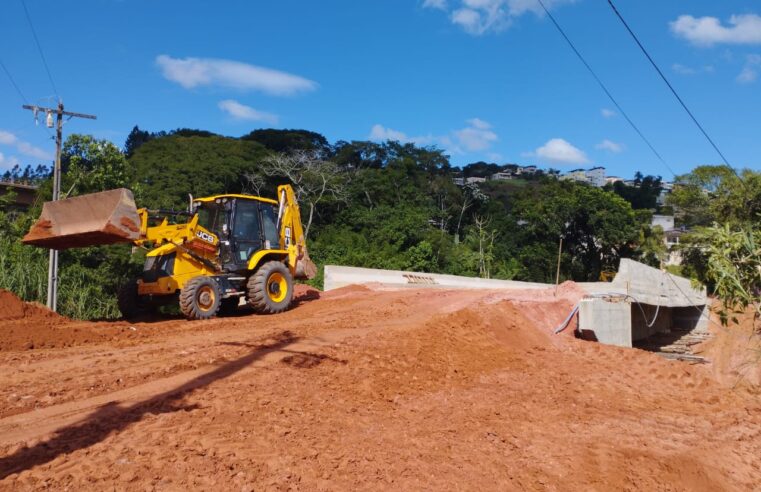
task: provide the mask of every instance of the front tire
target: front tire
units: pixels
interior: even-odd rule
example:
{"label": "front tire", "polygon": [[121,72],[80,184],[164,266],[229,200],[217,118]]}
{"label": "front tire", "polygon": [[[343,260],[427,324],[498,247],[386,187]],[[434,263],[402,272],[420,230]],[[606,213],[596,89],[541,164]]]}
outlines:
{"label": "front tire", "polygon": [[190,320],[200,320],[213,318],[219,311],[222,299],[222,293],[219,284],[212,278],[204,276],[199,276],[193,278],[186,283],[181,290],[179,302],[182,313]]}
{"label": "front tire", "polygon": [[128,320],[135,319],[152,313],[154,310],[151,305],[146,302],[143,296],[138,295],[138,285],[136,279],[133,279],[120,287],[117,296],[117,306],[123,317]]}
{"label": "front tire", "polygon": [[269,261],[261,266],[249,279],[247,285],[249,303],[257,312],[265,314],[274,314],[282,312],[289,308],[293,297],[293,278],[288,268],[281,261]]}

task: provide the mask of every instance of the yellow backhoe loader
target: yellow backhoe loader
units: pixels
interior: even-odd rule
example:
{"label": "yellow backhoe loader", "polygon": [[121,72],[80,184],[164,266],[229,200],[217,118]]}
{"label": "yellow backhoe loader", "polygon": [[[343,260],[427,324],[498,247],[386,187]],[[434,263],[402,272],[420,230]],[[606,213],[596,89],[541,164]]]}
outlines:
{"label": "yellow backhoe loader", "polygon": [[293,298],[293,280],[313,278],[317,271],[308,254],[297,201],[291,185],[278,186],[277,200],[250,195],[228,194],[192,199],[188,212],[156,211],[136,207],[131,190],[118,189],[45,203],[40,217],[23,239],[24,243],[57,250],[78,247],[130,242],[148,250],[142,275],[122,288],[118,294],[118,305],[125,318],[135,318],[165,304],[178,301],[181,310],[188,319],[206,319],[235,310],[243,297],[259,313],[279,313],[289,308]]}

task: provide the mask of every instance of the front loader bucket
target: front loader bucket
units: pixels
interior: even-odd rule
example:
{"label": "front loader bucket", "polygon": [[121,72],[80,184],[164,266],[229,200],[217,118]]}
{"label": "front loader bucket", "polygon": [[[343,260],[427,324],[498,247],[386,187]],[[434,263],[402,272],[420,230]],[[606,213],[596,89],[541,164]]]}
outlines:
{"label": "front loader bucket", "polygon": [[140,238],[140,220],[131,190],[122,188],[113,190],[79,196],[62,200],[44,203],[41,216],[22,240],[26,244],[57,250],[72,248],[130,242]]}

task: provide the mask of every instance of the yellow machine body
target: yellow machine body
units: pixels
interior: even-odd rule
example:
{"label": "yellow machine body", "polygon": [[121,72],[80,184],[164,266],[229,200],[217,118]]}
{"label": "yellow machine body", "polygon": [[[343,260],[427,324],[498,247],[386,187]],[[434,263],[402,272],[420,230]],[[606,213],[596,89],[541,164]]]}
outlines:
{"label": "yellow machine body", "polygon": [[222,301],[231,306],[244,296],[254,308],[262,312],[275,313],[288,308],[293,294],[293,279],[310,279],[317,271],[308,254],[297,199],[291,185],[280,185],[277,199],[238,194],[224,194],[194,199],[188,212],[158,211],[135,208],[132,192],[125,189],[113,190],[45,204],[42,215],[24,239],[26,243],[56,249],[128,242],[148,250],[143,272],[126,293],[120,292],[120,308],[131,311],[179,297],[181,309],[190,318],[203,319],[216,315]]}
{"label": "yellow machine body", "polygon": [[[138,294],[158,296],[174,294],[182,289],[189,280],[198,276],[216,276],[225,270],[219,258],[220,239],[218,233],[199,225],[199,214],[195,213],[187,223],[171,224],[166,217],[157,225],[149,225],[150,213],[147,209],[138,209],[141,225],[140,238],[134,242],[140,246],[153,248],[146,255],[148,264],[152,259],[174,255],[172,275],[160,276],[153,282],[142,279],[138,281]],[[280,248],[263,247],[257,250],[247,259],[245,271],[254,272],[265,261],[277,260],[285,263],[293,277],[299,279],[313,278],[317,270],[308,255],[298,204],[291,185],[280,185],[278,189],[279,200],[240,194],[224,194],[194,199],[194,206],[201,207],[208,204],[229,203],[233,201],[252,201],[276,207],[278,211],[278,231]]]}

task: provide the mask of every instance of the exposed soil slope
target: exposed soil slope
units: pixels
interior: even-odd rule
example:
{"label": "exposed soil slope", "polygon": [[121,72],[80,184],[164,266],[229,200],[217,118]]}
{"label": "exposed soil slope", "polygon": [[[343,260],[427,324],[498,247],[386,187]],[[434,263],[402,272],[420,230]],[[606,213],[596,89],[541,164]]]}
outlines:
{"label": "exposed soil slope", "polygon": [[[550,334],[581,295],[570,283],[557,291],[512,293],[492,291],[419,290],[386,291],[355,286],[328,293],[301,292],[297,308],[276,316],[247,315],[193,323],[177,320],[133,324],[60,322],[55,329],[108,333],[111,338],[80,340],[68,348],[0,351],[0,490],[68,489],[343,490],[370,489],[599,490],[751,490],[761,482],[761,399],[744,391],[731,391],[714,380],[707,368],[666,361],[650,353],[615,348]],[[0,333],[17,320],[0,321]],[[138,339],[116,332],[124,327]]]}

